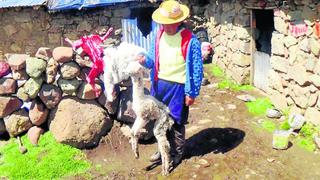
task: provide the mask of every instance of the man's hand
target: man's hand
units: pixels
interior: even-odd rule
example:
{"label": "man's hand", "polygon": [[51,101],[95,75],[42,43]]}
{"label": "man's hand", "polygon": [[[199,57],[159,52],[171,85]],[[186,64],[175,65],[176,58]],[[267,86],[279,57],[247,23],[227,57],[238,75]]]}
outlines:
{"label": "man's hand", "polygon": [[185,99],[185,104],[188,106],[192,105],[193,103],[194,105],[195,100],[196,99],[188,96],[186,96]]}
{"label": "man's hand", "polygon": [[136,59],[141,65],[145,64],[146,59],[145,55],[141,54],[137,55]]}

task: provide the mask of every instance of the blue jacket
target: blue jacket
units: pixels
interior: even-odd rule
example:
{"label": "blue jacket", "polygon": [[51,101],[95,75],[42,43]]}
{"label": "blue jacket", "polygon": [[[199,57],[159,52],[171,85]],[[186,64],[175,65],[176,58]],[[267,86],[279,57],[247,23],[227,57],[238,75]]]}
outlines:
{"label": "blue jacket", "polygon": [[[200,43],[196,37],[193,33],[189,43],[187,47],[186,58],[186,76],[185,91],[185,95],[194,98],[198,96],[200,92],[201,85],[203,74],[203,64],[201,52],[201,47]],[[154,41],[151,45],[151,51],[148,53],[145,64],[144,66],[152,70],[150,76],[152,84],[154,84],[156,80],[155,75],[157,74],[156,69],[155,61],[156,59],[156,49],[158,45],[158,44],[155,43],[159,41]]]}

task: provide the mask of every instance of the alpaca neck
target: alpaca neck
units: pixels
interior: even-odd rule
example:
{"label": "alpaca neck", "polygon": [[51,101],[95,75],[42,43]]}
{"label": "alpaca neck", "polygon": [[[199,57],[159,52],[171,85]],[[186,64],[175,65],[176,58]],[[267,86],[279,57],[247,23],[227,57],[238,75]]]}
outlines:
{"label": "alpaca neck", "polygon": [[144,97],[144,90],[143,79],[142,75],[140,76],[131,76],[132,81],[133,93],[132,97],[133,99],[133,103],[138,102],[138,103],[142,101],[143,101]]}

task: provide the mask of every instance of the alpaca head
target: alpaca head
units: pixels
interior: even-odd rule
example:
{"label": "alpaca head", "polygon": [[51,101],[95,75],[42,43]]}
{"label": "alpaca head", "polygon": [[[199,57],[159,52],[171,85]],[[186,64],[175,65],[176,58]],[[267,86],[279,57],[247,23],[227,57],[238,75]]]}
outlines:
{"label": "alpaca head", "polygon": [[132,61],[134,62],[130,62],[125,70],[125,71],[128,75],[132,77],[139,76],[143,76],[144,72],[144,67],[137,61]]}

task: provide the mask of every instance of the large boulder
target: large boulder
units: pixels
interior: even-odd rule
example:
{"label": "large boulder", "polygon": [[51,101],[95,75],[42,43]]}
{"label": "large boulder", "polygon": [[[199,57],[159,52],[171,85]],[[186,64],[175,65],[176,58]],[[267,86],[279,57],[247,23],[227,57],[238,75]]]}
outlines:
{"label": "large boulder", "polygon": [[68,97],[63,99],[62,99],[58,106],[53,110],[51,111],[49,119],[49,128],[58,142],[70,145],[79,148],[86,148],[90,147],[95,146],[99,143],[101,136],[106,134],[111,128],[113,123],[107,113],[96,101],[92,100],[82,100],[75,97]]}
{"label": "large boulder", "polygon": [[74,62],[70,62],[62,64],[61,69],[60,67],[60,71],[62,78],[67,79],[73,79],[77,77],[80,73],[80,68],[78,64]]}
{"label": "large boulder", "polygon": [[57,61],[52,58],[51,57],[48,61],[46,69],[46,82],[49,84],[54,82],[57,74],[58,69],[58,65],[59,65]]}
{"label": "large boulder", "polygon": [[9,66],[10,64],[11,70],[20,70],[25,68],[26,66],[26,59],[30,56],[26,54],[6,54],[8,61]]}
{"label": "large boulder", "polygon": [[21,102],[18,98],[14,97],[0,97],[0,118],[2,118],[9,115],[13,112],[19,109],[22,105],[22,100]]}
{"label": "large boulder", "polygon": [[16,92],[16,90],[17,84],[15,80],[10,78],[4,78],[0,79],[0,95],[8,94],[12,94]]}
{"label": "large boulder", "polygon": [[32,127],[32,124],[30,120],[29,121],[28,113],[25,109],[21,109],[13,113],[9,116],[5,118],[4,119],[5,125],[8,132],[11,137],[14,137],[28,130]]}
{"label": "large boulder", "polygon": [[73,51],[71,47],[57,47],[53,50],[52,55],[53,57],[57,62],[62,63],[68,62],[72,60],[73,56]]}

